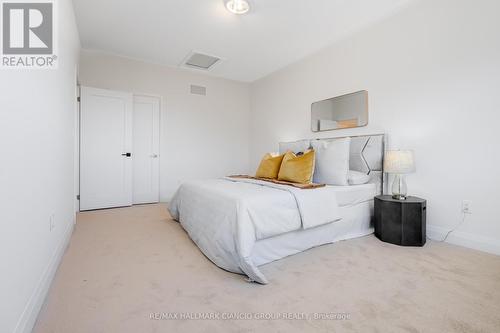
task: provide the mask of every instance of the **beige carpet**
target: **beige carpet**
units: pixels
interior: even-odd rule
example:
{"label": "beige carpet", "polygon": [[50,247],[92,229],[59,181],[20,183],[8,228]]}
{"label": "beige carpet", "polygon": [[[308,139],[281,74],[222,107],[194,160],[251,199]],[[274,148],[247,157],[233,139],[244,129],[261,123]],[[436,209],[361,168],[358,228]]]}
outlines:
{"label": "beige carpet", "polygon": [[[405,248],[383,243],[371,236],[324,246],[263,266],[262,270],[271,282],[265,286],[245,282],[242,276],[221,270],[204,257],[180,226],[169,218],[165,205],[146,205],[128,208],[80,213],[75,231],[35,328],[35,332],[249,332],[253,331],[294,332],[500,332],[500,257],[442,243],[430,242],[423,248]],[[174,320],[175,313],[190,316],[198,315],[227,316],[241,313],[242,320]],[[349,318],[342,320],[314,320],[314,313],[347,313]],[[287,312],[297,319],[252,320],[243,318],[264,318]],[[163,314],[163,319],[150,319],[151,313]]]}

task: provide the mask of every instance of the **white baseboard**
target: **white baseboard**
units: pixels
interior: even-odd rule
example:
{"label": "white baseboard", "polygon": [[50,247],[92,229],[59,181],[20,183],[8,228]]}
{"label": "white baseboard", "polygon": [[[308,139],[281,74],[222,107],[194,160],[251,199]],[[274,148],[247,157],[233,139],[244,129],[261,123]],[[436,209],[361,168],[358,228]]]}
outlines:
{"label": "white baseboard", "polygon": [[[495,239],[459,231],[452,231],[445,242],[449,243],[474,249],[498,255],[500,255],[500,241]],[[427,225],[427,234],[430,239],[437,241],[443,240],[450,229],[432,225]]]}
{"label": "white baseboard", "polygon": [[18,322],[14,331],[16,333],[27,333],[32,331],[39,312],[45,300],[58,267],[69,243],[74,227],[73,220],[68,226],[59,245],[56,249],[50,261],[46,267],[42,275],[36,288],[30,298]]}

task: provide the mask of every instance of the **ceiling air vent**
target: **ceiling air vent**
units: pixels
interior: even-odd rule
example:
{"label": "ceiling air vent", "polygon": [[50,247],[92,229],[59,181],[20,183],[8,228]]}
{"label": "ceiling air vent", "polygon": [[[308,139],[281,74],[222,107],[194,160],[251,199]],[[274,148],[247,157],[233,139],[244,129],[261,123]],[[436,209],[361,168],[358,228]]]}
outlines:
{"label": "ceiling air vent", "polygon": [[189,54],[185,61],[184,60],[183,66],[190,68],[192,68],[202,70],[211,70],[221,59],[217,57],[204,54],[195,52],[191,52],[193,53]]}

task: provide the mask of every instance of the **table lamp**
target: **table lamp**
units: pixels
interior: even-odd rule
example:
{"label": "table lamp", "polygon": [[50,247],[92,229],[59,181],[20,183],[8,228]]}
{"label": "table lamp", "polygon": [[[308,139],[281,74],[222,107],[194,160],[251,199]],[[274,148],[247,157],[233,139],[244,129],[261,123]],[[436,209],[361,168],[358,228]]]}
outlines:
{"label": "table lamp", "polygon": [[395,177],[392,186],[392,195],[393,199],[400,200],[406,200],[407,194],[407,185],[405,179],[405,174],[411,173],[415,172],[415,167],[413,151],[409,150],[389,150],[391,151],[386,151],[384,161],[384,172],[395,175]]}

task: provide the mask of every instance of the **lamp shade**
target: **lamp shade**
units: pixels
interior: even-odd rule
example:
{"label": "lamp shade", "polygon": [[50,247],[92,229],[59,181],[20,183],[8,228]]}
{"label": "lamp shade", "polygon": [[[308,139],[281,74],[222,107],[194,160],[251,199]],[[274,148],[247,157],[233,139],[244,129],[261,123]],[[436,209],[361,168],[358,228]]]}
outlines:
{"label": "lamp shade", "polygon": [[384,172],[388,173],[397,174],[406,174],[410,173],[415,172],[415,168],[414,157],[413,151],[409,150],[392,150],[390,151],[386,151],[384,159]]}

